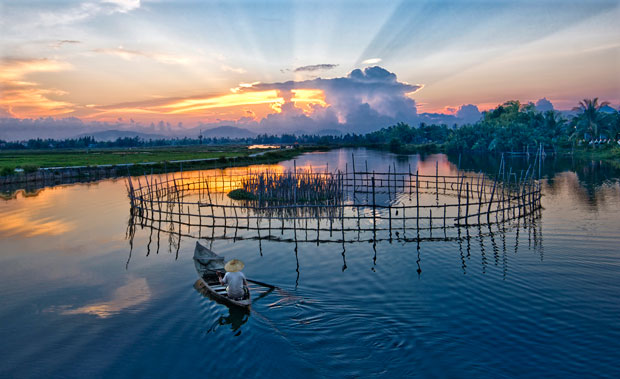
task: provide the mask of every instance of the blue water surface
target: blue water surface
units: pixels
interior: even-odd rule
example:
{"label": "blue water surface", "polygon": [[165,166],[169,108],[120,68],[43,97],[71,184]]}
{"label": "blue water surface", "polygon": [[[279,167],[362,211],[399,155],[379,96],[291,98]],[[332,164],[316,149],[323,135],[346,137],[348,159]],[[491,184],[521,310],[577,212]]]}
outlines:
{"label": "blue water surface", "polygon": [[[22,193],[0,203],[0,376],[8,378],[37,377],[376,377],[616,377],[620,376],[620,188],[617,173],[598,164],[572,165],[547,160],[545,170],[542,217],[498,229],[470,228],[470,239],[416,243],[401,240],[339,244],[298,243],[248,240],[214,240],[211,247],[219,254],[244,260],[246,276],[280,286],[255,302],[250,315],[217,303],[193,289],[197,276],[192,259],[196,238],[175,238],[138,225],[131,241],[127,238],[129,206],[124,179],[46,188],[33,196]],[[376,151],[343,149],[300,156],[294,164],[321,169],[351,168],[353,152],[357,165],[369,164],[371,170],[394,165],[399,169],[434,169],[438,160],[443,170],[457,171],[458,160],[441,155],[404,157]],[[485,170],[485,163],[462,160],[462,170]],[[292,160],[281,166],[293,167]]]}

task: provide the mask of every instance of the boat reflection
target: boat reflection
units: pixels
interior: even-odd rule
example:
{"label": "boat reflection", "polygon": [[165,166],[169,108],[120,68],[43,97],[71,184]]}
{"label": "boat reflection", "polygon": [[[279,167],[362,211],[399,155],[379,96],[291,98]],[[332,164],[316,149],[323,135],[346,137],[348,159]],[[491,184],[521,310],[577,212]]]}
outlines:
{"label": "boat reflection", "polygon": [[218,299],[212,296],[211,294],[204,290],[204,286],[202,286],[200,280],[196,280],[194,287],[198,293],[212,300],[224,305],[227,305],[228,312],[227,316],[222,315],[207,329],[207,333],[214,333],[220,326],[229,325],[233,333],[234,332],[236,337],[241,334],[240,327],[248,321],[251,312],[247,309],[228,305],[223,303]]}
{"label": "boat reflection", "polygon": [[245,324],[249,320],[250,314],[242,309],[235,307],[227,307],[228,311],[228,315],[222,315],[207,329],[207,333],[215,333],[220,327],[228,325],[230,326],[230,330],[237,336],[242,335],[241,326]]}

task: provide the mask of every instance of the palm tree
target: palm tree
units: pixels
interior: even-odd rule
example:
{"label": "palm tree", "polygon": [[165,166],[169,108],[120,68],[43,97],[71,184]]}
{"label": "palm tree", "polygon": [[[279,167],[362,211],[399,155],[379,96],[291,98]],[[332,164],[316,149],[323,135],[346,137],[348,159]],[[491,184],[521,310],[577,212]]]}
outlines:
{"label": "palm tree", "polygon": [[577,126],[580,126],[579,130],[590,132],[593,138],[597,138],[598,134],[599,125],[602,120],[602,116],[599,110],[603,107],[609,105],[609,102],[598,103],[598,97],[593,99],[584,99],[580,101],[578,106],[573,108],[573,111],[580,112],[573,120]]}

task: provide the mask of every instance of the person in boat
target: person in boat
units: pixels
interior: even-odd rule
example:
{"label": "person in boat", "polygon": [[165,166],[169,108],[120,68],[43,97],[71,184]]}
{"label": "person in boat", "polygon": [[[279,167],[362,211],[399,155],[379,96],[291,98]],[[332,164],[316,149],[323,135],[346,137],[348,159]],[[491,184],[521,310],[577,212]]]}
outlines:
{"label": "person in boat", "polygon": [[248,293],[248,286],[246,277],[241,271],[244,267],[244,263],[237,259],[233,259],[225,264],[226,273],[222,279],[221,275],[218,271],[218,276],[221,284],[226,286],[228,297],[232,299],[238,300],[246,298]]}

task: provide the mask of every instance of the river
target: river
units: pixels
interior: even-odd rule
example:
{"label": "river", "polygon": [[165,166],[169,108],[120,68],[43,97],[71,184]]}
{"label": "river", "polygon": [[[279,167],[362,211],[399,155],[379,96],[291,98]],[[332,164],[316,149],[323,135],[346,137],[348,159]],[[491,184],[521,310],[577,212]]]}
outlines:
{"label": "river", "polygon": [[[337,244],[299,243],[297,250],[291,242],[219,239],[212,242],[213,250],[227,257],[244,260],[246,276],[281,287],[255,302],[249,315],[228,308],[198,293],[193,286],[197,278],[192,258],[196,239],[161,233],[155,240],[151,229],[137,226],[131,239],[127,233],[131,211],[124,178],[72,184],[19,193],[0,201],[0,377],[96,377],[223,376],[368,377],[372,376],[471,377],[525,376],[568,377],[619,377],[620,350],[620,171],[599,162],[582,162],[548,157],[542,166],[542,213],[534,222],[513,224],[498,232],[473,230],[469,239],[424,241],[419,246],[402,240]],[[444,155],[403,156],[363,149],[342,149],[299,156],[294,165],[318,170],[351,168],[353,154],[357,165],[368,163],[370,170],[409,169],[455,175],[460,170],[496,172],[499,161],[486,157],[448,157]],[[517,171],[527,165],[522,158],[512,158],[507,163]],[[292,169],[293,160],[272,166],[251,169]]]}

